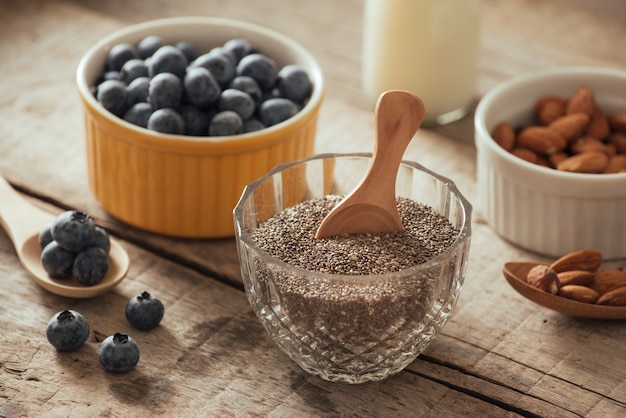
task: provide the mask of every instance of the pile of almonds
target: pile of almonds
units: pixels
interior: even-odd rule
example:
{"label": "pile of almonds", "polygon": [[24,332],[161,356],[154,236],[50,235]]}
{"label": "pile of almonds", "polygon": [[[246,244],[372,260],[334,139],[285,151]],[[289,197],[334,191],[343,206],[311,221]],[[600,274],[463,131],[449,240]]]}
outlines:
{"label": "pile of almonds", "polygon": [[544,96],[538,99],[534,106],[535,124],[515,129],[509,122],[500,122],[492,132],[493,139],[507,151],[529,162],[564,171],[582,173],[615,173],[626,172],[626,110],[608,115],[597,105],[593,91],[585,86],[581,86],[569,98],[553,95]]}
{"label": "pile of almonds", "polygon": [[602,263],[602,256],[600,251],[593,249],[587,249],[570,253],[558,259],[549,265],[537,265],[528,272],[526,279],[528,284],[547,292],[563,297],[585,303],[613,306],[626,306],[626,271],[614,269],[599,270]]}

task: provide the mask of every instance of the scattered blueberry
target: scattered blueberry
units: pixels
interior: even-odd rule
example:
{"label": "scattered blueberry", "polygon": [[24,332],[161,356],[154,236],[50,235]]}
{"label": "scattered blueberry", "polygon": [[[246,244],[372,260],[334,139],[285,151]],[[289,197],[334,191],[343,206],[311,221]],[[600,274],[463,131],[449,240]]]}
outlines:
{"label": "scattered blueberry", "polygon": [[143,102],[136,103],[124,114],[123,119],[130,123],[144,128],[148,128],[148,121],[150,117],[153,112],[152,107],[149,103]]}
{"label": "scattered blueberry", "polygon": [[71,251],[79,251],[93,244],[95,237],[95,225],[91,216],[84,212],[73,210],[71,211],[66,211],[56,217],[51,226],[51,234],[54,240],[62,247]]}
{"label": "scattered blueberry", "polygon": [[295,115],[299,110],[298,106],[295,103],[288,99],[282,98],[271,98],[260,104],[259,111],[259,119],[267,126],[271,126],[279,123]]}
{"label": "scattered blueberry", "polygon": [[185,93],[185,97],[188,102],[196,106],[207,108],[217,102],[220,96],[221,88],[219,84],[208,69],[201,67],[193,67],[188,70],[183,81]]}
{"label": "scattered blueberry", "polygon": [[126,86],[122,81],[116,80],[106,80],[99,84],[97,89],[96,96],[97,99],[102,105],[106,109],[117,116],[121,116],[126,111],[127,105],[127,91]]}
{"label": "scattered blueberry", "polygon": [[121,43],[113,46],[107,55],[106,66],[108,70],[113,71],[120,71],[126,62],[132,59],[139,58],[139,55],[137,51],[136,47],[129,43]]}
{"label": "scattered blueberry", "polygon": [[148,120],[147,128],[162,133],[183,135],[185,130],[184,125],[184,121],[180,114],[176,110],[169,108],[161,108],[163,109],[158,109],[151,114]]}
{"label": "scattered blueberry", "polygon": [[216,114],[211,121],[209,127],[209,136],[222,136],[235,135],[241,132],[243,126],[243,122],[240,116],[236,112],[229,110],[225,110]]}
{"label": "scattered blueberry", "polygon": [[302,104],[310,97],[313,86],[308,74],[302,66],[293,64],[283,67],[278,74],[278,88],[282,97],[289,99],[296,103]]}
{"label": "scattered blueberry", "polygon": [[72,267],[72,276],[80,283],[86,286],[92,286],[101,282],[107,273],[109,264],[107,254],[101,247],[91,246],[81,251],[77,254]]}
{"label": "scattered blueberry", "polygon": [[158,49],[165,45],[164,41],[161,37],[154,35],[149,35],[141,40],[138,44],[137,47],[138,54],[141,59],[145,59],[152,56]]}
{"label": "scattered blueberry", "polygon": [[113,335],[109,336],[103,340],[99,347],[98,354],[99,360],[102,366],[108,371],[119,373],[127,372],[133,369],[139,361],[140,355],[139,347],[133,338],[126,334],[120,333],[116,333]]}
{"label": "scattered blueberry", "polygon": [[175,108],[179,106],[181,102],[183,91],[182,83],[180,78],[173,74],[168,72],[163,72],[152,77],[149,83],[148,100],[154,110],[165,108]]}
{"label": "scattered blueberry", "polygon": [[59,245],[56,241],[52,241],[46,245],[42,251],[41,258],[42,266],[51,278],[64,278],[72,276],[72,270],[75,259],[78,254],[74,251],[68,250]]}
{"label": "scattered blueberry", "polygon": [[79,348],[88,338],[90,330],[87,322],[83,315],[76,311],[72,310],[64,310],[55,314],[49,321],[46,327],[46,336],[49,342],[56,348],[61,351],[70,351]]}
{"label": "scattered blueberry", "polygon": [[262,89],[271,89],[275,84],[277,77],[277,67],[273,59],[265,55],[258,53],[253,53],[242,58],[236,67],[237,75],[244,76],[248,76],[254,79],[258,82]]}
{"label": "scattered blueberry", "polygon": [[236,112],[240,116],[242,120],[247,120],[255,113],[255,103],[251,96],[241,90],[233,89],[226,89],[221,92],[218,104],[218,110],[221,111],[230,110]]}
{"label": "scattered blueberry", "polygon": [[172,73],[181,79],[184,75],[188,63],[187,58],[183,52],[174,46],[170,45],[165,45],[160,48],[150,57],[149,64],[149,74],[152,78],[161,73]]}
{"label": "scattered blueberry", "polygon": [[164,315],[164,307],[162,302],[157,298],[153,296],[148,292],[144,291],[139,295],[131,299],[127,304],[125,311],[126,317],[130,324],[141,330],[148,330],[158,326]]}

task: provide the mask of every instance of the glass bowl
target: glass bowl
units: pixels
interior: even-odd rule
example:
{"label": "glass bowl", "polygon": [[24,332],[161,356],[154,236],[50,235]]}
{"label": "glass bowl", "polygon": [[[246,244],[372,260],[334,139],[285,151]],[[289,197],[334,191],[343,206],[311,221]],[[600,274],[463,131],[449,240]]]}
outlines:
{"label": "glass bowl", "polygon": [[278,166],[258,180],[248,185],[234,211],[235,233],[246,294],[255,313],[277,345],[306,371],[329,381],[355,383],[381,380],[402,370],[422,352],[446,323],[456,304],[464,279],[470,244],[472,207],[450,180],[436,174],[418,164],[406,161],[401,164],[397,178],[396,194],[429,206],[437,213],[448,219],[458,232],[451,246],[425,263],[393,273],[370,275],[339,275],[306,270],[283,262],[264,251],[254,242],[253,235],[258,226],[271,217],[301,202],[330,195],[345,195],[353,189],[364,174],[370,162],[371,154],[325,154]]}

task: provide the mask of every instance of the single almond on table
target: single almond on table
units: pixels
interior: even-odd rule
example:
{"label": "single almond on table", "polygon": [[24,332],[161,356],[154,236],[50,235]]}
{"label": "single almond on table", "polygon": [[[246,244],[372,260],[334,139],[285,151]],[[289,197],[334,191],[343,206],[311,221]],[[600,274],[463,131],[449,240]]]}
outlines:
{"label": "single almond on table", "polygon": [[624,287],[617,288],[606,293],[600,296],[596,302],[596,303],[600,305],[617,306],[626,306],[626,286],[622,286]]}
{"label": "single almond on table", "polygon": [[537,265],[530,270],[527,275],[526,280],[529,285],[552,294],[556,294],[560,286],[558,277],[555,271],[548,266],[544,265]]}
{"label": "single almond on table", "polygon": [[590,117],[593,115],[596,106],[594,94],[590,88],[586,86],[581,86],[575,91],[569,99],[566,106],[566,114],[571,114],[580,112],[585,113]]}
{"label": "single almond on table", "polygon": [[561,286],[572,285],[586,285],[592,281],[595,273],[583,270],[570,270],[568,271],[564,271],[557,274]]}
{"label": "single almond on table", "polygon": [[590,303],[592,304],[596,302],[600,296],[596,291],[585,286],[579,285],[564,285],[559,288],[557,295],[565,298],[585,303]]}
{"label": "single almond on table", "polygon": [[563,137],[557,132],[546,127],[535,126],[531,126],[522,130],[519,134],[517,140],[517,144],[521,147],[529,149],[539,154],[549,155],[562,150],[566,148],[567,143]]}
{"label": "single almond on table", "polygon": [[569,253],[561,257],[550,264],[550,268],[557,273],[574,270],[582,270],[592,272],[596,272],[600,267],[602,263],[602,255],[600,251],[595,249],[586,249]]}
{"label": "single almond on table", "polygon": [[570,157],[560,162],[557,166],[557,170],[569,172],[594,174],[601,173],[604,171],[608,164],[608,157],[605,152],[592,151],[588,151]]}
{"label": "single almond on table", "polygon": [[602,270],[595,273],[592,279],[586,286],[593,289],[602,295],[603,294],[618,288],[626,286],[626,271],[612,269],[607,270]]}
{"label": "single almond on table", "polygon": [[547,126],[548,128],[559,133],[568,143],[578,138],[582,135],[590,120],[590,116],[585,113],[579,112],[581,113],[574,113],[565,115],[555,120]]}

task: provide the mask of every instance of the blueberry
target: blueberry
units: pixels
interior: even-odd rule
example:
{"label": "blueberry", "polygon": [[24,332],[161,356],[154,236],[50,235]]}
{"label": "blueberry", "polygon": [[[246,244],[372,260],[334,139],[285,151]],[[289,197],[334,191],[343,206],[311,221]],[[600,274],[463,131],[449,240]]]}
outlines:
{"label": "blueberry", "polygon": [[199,54],[197,49],[195,45],[193,43],[185,41],[179,41],[181,42],[177,42],[175,46],[185,55],[189,63],[190,62],[191,62],[197,58]]}
{"label": "blueberry", "polygon": [[181,102],[183,90],[181,79],[171,73],[166,72],[164,73],[160,73],[150,79],[148,94],[148,101],[152,106],[153,110],[164,108],[175,108],[179,106]]}
{"label": "blueberry", "polygon": [[132,59],[139,58],[138,50],[132,44],[128,43],[121,43],[113,46],[107,55],[106,66],[108,70],[116,71],[120,71],[126,62]]}
{"label": "blueberry", "polygon": [[119,80],[123,82],[128,85],[134,80],[140,77],[148,77],[148,68],[143,60],[139,59],[131,59],[125,63],[120,71],[119,76]]}
{"label": "blueberry", "polygon": [[255,103],[251,96],[241,90],[233,89],[226,89],[221,93],[218,105],[218,110],[220,111],[231,110],[239,114],[242,120],[247,120],[254,114],[255,108]]}
{"label": "blueberry", "polygon": [[240,61],[243,57],[252,53],[255,51],[252,45],[248,40],[236,38],[228,41],[222,46],[225,51],[230,51],[235,57],[236,63]]}
{"label": "blueberry", "polygon": [[312,90],[312,83],[305,69],[299,65],[293,64],[283,67],[278,74],[278,81],[277,85],[282,97],[289,99],[296,103],[302,104],[310,97]]}
{"label": "blueberry", "polygon": [[101,247],[92,246],[81,251],[77,254],[72,267],[72,276],[80,283],[86,286],[92,286],[101,282],[107,273],[109,264],[107,254]]}
{"label": "blueberry", "polygon": [[272,126],[290,118],[297,113],[298,113],[299,109],[297,105],[289,99],[281,98],[271,98],[262,103],[259,108],[259,119],[267,126]]}
{"label": "blueberry", "polygon": [[257,104],[261,101],[262,97],[262,90],[258,83],[252,78],[247,76],[236,76],[232,81],[229,86],[229,88],[236,89],[244,92],[248,94]]}
{"label": "blueberry", "polygon": [[46,336],[49,342],[56,348],[61,351],[70,351],[78,348],[85,343],[88,338],[90,330],[88,323],[82,314],[73,310],[64,310],[55,314],[49,321],[46,327]]}
{"label": "blueberry", "polygon": [[138,346],[134,339],[126,334],[120,333],[117,333],[104,339],[100,345],[98,352],[99,361],[104,368],[108,371],[119,373],[130,371],[135,367],[139,360],[140,356],[140,351]]}
{"label": "blueberry", "polygon": [[135,103],[124,115],[123,119],[132,124],[145,128],[147,128],[149,118],[153,112],[152,107],[149,103],[144,102]]}
{"label": "blueberry", "polygon": [[209,119],[210,121],[208,112],[190,104],[184,104],[179,107],[178,111],[184,122],[185,135],[196,136],[204,136],[208,135]]}
{"label": "blueberry", "polygon": [[98,80],[98,84],[99,84],[104,81],[109,80],[119,80],[120,76],[120,71],[106,71],[100,80]]}
{"label": "blueberry", "polygon": [[93,245],[102,249],[103,249],[106,254],[108,254],[110,250],[110,240],[108,232],[102,227],[95,225],[95,233],[96,231],[95,239]]}
{"label": "blueberry", "polygon": [[103,107],[115,115],[120,117],[126,110],[128,105],[127,102],[127,93],[126,86],[122,81],[116,80],[105,80],[97,86],[96,97]]}
{"label": "blueberry", "polygon": [[255,118],[251,118],[251,119],[245,121],[242,128],[241,133],[247,133],[257,131],[266,128],[266,127],[259,119]]}
{"label": "blueberry", "polygon": [[278,70],[274,60],[260,53],[253,53],[242,58],[236,67],[237,75],[251,77],[258,82],[262,89],[266,90],[272,88],[276,82]]}
{"label": "blueberry", "polygon": [[158,49],[151,57],[148,64],[150,77],[154,77],[158,74],[163,73],[171,73],[181,78],[184,76],[188,62],[184,53],[173,45],[165,45]]}
{"label": "blueberry", "polygon": [[50,241],[42,251],[41,258],[42,266],[51,278],[65,278],[72,275],[72,269],[77,253],[66,249],[62,247],[55,241]]}
{"label": "blueberry", "polygon": [[183,135],[185,130],[184,121],[180,114],[173,109],[169,108],[162,108],[153,112],[148,119],[147,128],[162,133]]}
{"label": "blueberry", "polygon": [[191,63],[190,67],[203,67],[209,70],[217,82],[224,87],[228,85],[235,76],[235,65],[228,56],[223,53],[217,52],[210,52],[199,56],[198,58]]}
{"label": "blueberry", "polygon": [[184,78],[183,82],[186,100],[193,105],[200,107],[208,107],[216,103],[220,97],[221,87],[209,70],[203,67],[193,67],[188,70]]}
{"label": "blueberry", "polygon": [[38,239],[40,247],[43,250],[49,243],[53,241],[52,235],[51,232],[52,222],[50,222],[50,223],[42,228],[39,233]]}
{"label": "blueberry", "polygon": [[51,234],[54,240],[62,247],[71,251],[79,251],[87,247],[92,245],[95,239],[95,225],[91,216],[84,212],[73,210],[63,212],[54,219],[51,228]]}
{"label": "blueberry", "polygon": [[146,291],[131,299],[127,304],[125,311],[126,317],[130,324],[141,330],[148,330],[158,326],[164,315],[164,307],[161,301]]}
{"label": "blueberry", "polygon": [[164,41],[161,37],[154,35],[149,35],[144,38],[138,43],[137,48],[138,54],[141,59],[145,59],[151,56],[160,48],[165,45]]}
{"label": "blueberry", "polygon": [[133,80],[127,87],[127,102],[129,106],[141,102],[147,102],[148,100],[149,85],[150,79],[147,77],[140,77]]}
{"label": "blueberry", "polygon": [[216,114],[211,121],[209,127],[209,136],[222,136],[235,135],[241,132],[243,124],[241,117],[235,111],[226,110]]}

